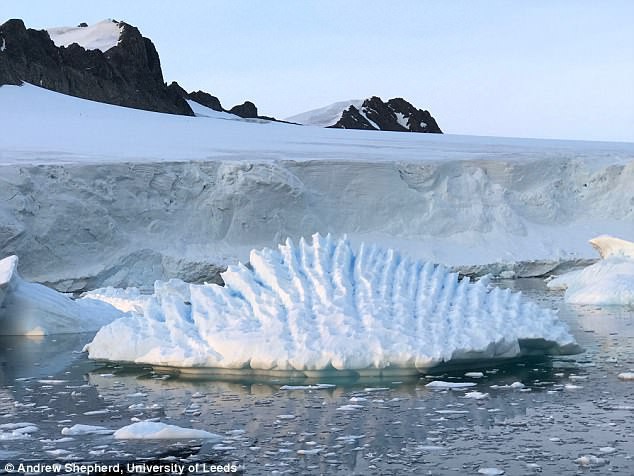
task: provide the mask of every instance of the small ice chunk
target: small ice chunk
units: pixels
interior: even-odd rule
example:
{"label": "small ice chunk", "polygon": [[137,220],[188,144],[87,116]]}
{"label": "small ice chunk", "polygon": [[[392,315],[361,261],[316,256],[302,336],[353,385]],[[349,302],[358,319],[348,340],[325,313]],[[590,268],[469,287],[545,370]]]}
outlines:
{"label": "small ice chunk", "polygon": [[526,386],[524,384],[518,381],[516,381],[511,384],[507,385],[491,385],[490,388],[495,389],[522,389]]}
{"label": "small ice chunk", "polygon": [[279,388],[281,390],[316,390],[327,389],[336,387],[336,384],[318,384],[314,385],[285,385]]}
{"label": "small ice chunk", "polygon": [[467,392],[464,396],[464,398],[467,398],[479,400],[489,397],[489,394],[476,391],[470,391],[472,392]]}
{"label": "small ice chunk", "polygon": [[478,470],[478,474],[488,475],[490,476],[501,475],[505,474],[505,471],[501,469],[491,467],[487,467],[485,468],[481,468]]}
{"label": "small ice chunk", "polygon": [[357,405],[352,404],[348,405],[344,405],[340,407],[339,407],[335,410],[342,411],[355,411],[364,408],[362,405]]}
{"label": "small ice chunk", "polygon": [[280,414],[282,415],[277,415],[277,419],[284,420],[291,420],[296,418],[296,416],[292,414]]}
{"label": "small ice chunk", "polygon": [[111,434],[115,431],[102,426],[97,426],[80,424],[76,424],[71,427],[64,427],[61,431],[61,435],[71,436],[75,436],[89,434]]}
{"label": "small ice chunk", "polygon": [[46,452],[52,456],[57,457],[62,457],[67,455],[71,452],[70,451],[63,449],[56,449],[52,450],[45,450]]}
{"label": "small ice chunk", "polygon": [[315,448],[313,449],[303,449],[297,450],[297,454],[302,455],[313,455],[317,454],[322,451],[322,448]]}
{"label": "small ice chunk", "polygon": [[447,447],[434,445],[420,445],[415,447],[415,450],[420,451],[437,451],[448,450],[451,448]]}
{"label": "small ice chunk", "polygon": [[83,414],[87,416],[101,415],[106,414],[110,412],[110,410],[106,409],[102,409],[100,410],[96,410],[84,412]]}
{"label": "small ice chunk", "polygon": [[610,454],[615,452],[617,451],[616,448],[609,446],[605,446],[607,447],[603,447],[599,448],[599,452],[606,454]]}
{"label": "small ice chunk", "polygon": [[485,375],[484,374],[483,372],[467,372],[463,375],[465,375],[465,377],[474,378],[481,378]]}
{"label": "small ice chunk", "polygon": [[449,389],[455,389],[466,388],[476,386],[476,384],[472,382],[458,382],[436,381],[432,381],[424,386],[428,388]]}
{"label": "small ice chunk", "polygon": [[582,466],[602,466],[608,463],[604,458],[597,457],[593,455],[583,455],[575,460],[575,464],[576,463]]}
{"label": "small ice chunk", "polygon": [[126,395],[128,396],[127,397],[131,398],[146,397],[147,395],[146,393],[138,392],[135,393]]}
{"label": "small ice chunk", "polygon": [[622,380],[624,380],[629,381],[634,380],[634,372],[621,372],[623,373],[619,373],[617,377]]}
{"label": "small ice chunk", "polygon": [[115,431],[113,435],[115,439],[214,439],[221,440],[222,436],[201,430],[185,428],[160,422],[142,421],[125,426]]}

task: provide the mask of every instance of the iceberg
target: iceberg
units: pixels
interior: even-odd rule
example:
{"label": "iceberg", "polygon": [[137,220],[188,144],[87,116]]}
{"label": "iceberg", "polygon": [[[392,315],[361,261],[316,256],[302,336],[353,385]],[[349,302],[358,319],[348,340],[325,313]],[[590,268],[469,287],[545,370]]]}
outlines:
{"label": "iceberg", "polygon": [[607,235],[602,235],[589,241],[603,259],[583,269],[570,272],[553,279],[547,284],[550,289],[565,289],[564,299],[568,302],[578,304],[609,305],[634,305],[634,243]]}
{"label": "iceberg", "polygon": [[153,297],[140,296],[134,306],[136,291],[100,291],[89,297],[105,300],[133,312],[101,328],[86,349],[91,359],[135,363],[178,368],[183,372],[284,374],[311,377],[334,373],[360,376],[411,374],[445,362],[458,363],[473,360],[503,359],[535,354],[575,353],[578,349],[574,339],[554,311],[540,308],[517,293],[489,286],[488,278],[473,282],[448,271],[444,266],[411,259],[394,250],[362,244],[356,253],[347,236],[339,240],[314,234],[311,243],[301,238],[297,246],[289,239],[276,249],[251,250],[249,266],[241,264],[230,266],[222,275],[225,286],[213,284],[188,284],[178,280],[156,282]]}
{"label": "iceberg", "polygon": [[88,332],[97,330],[104,325],[123,315],[123,313],[107,303],[96,300],[74,300],[67,296],[40,284],[28,282],[21,278],[17,270],[18,262],[18,257],[14,255],[0,260],[0,335],[41,335]]}

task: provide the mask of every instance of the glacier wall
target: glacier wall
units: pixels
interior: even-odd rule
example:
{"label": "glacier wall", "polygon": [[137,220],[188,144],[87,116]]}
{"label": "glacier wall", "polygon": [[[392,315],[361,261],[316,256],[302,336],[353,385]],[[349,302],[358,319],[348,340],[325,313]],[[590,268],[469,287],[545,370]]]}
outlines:
{"label": "glacier wall", "polygon": [[308,377],[313,372],[341,371],[407,373],[447,362],[512,358],[528,354],[569,353],[579,352],[575,341],[554,311],[540,308],[517,293],[489,287],[487,279],[472,283],[468,277],[461,280],[442,266],[410,259],[391,249],[362,245],[356,253],[348,239],[335,240],[315,234],[310,242],[302,239],[296,246],[290,240],[276,249],[253,250],[250,255],[250,268],[238,263],[222,274],[226,286],[189,284],[176,280],[156,283],[154,296],[140,295],[135,288],[130,291],[109,289],[90,293],[78,302],[104,301],[131,313],[100,329],[87,348],[90,358],[165,366],[282,372],[297,371]]}
{"label": "glacier wall", "polygon": [[397,247],[414,257],[474,271],[479,269],[528,275],[549,271],[555,264],[595,257],[586,241],[602,232],[627,238],[634,228],[634,159],[620,156],[596,158],[572,153],[545,154],[519,160],[512,155],[488,153],[486,158],[463,160],[464,152],[446,150],[442,159],[425,161],[324,160],[216,160],[177,162],[134,162],[0,165],[0,258],[16,253],[21,259],[21,273],[30,280],[46,283],[66,292],[107,286],[148,286],[156,279],[178,277],[187,281],[215,280],[225,265],[248,259],[249,249],[277,245],[288,236],[295,239],[315,233],[348,234],[357,245],[362,240]]}

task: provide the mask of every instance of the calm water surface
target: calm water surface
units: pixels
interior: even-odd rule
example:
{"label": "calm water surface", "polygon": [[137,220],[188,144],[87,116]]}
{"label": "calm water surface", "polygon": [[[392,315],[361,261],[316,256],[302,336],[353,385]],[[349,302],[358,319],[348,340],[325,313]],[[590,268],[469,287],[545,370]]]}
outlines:
{"label": "calm water surface", "polygon": [[[575,356],[527,361],[501,367],[474,367],[483,377],[466,377],[462,371],[400,381],[391,380],[356,382],[332,380],[336,387],[323,389],[281,390],[282,381],[235,382],[188,380],[155,374],[149,369],[99,365],[89,361],[80,351],[91,335],[58,336],[41,339],[5,338],[0,341],[0,461],[21,461],[177,461],[239,464],[244,474],[463,475],[494,468],[509,475],[634,474],[634,381],[618,380],[618,373],[634,370],[634,310],[621,308],[573,307],[563,304],[561,294],[547,290],[541,280],[527,279],[500,283],[521,290],[544,306],[557,307],[586,352]],[[206,430],[223,436],[222,441],[121,441],[109,435],[62,436],[62,429],[79,423],[117,429],[136,420],[154,419],[181,426]],[[477,384],[467,390],[430,390],[424,385],[434,379]],[[489,394],[479,399],[466,397],[469,390]],[[22,435],[14,430],[32,424]]]}

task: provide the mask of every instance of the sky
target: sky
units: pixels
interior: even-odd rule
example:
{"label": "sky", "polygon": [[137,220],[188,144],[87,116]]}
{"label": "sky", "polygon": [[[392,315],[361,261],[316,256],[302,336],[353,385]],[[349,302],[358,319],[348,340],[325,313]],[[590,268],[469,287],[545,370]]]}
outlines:
{"label": "sky", "polygon": [[158,0],[91,1],[79,0],[1,0],[0,23],[10,18],[22,18],[28,27],[39,29],[56,26],[74,26],[83,21],[91,24],[110,17],[136,26],[157,45],[166,82],[177,80],[186,90],[205,90],[218,97],[226,108],[247,100],[255,102],[261,114],[283,118],[343,100],[363,98],[376,95],[385,99],[401,96],[420,108],[429,110],[445,133],[479,135],[620,141],[634,141],[634,1],[536,0],[529,2],[517,0],[392,1],[200,0],[181,2]]}

